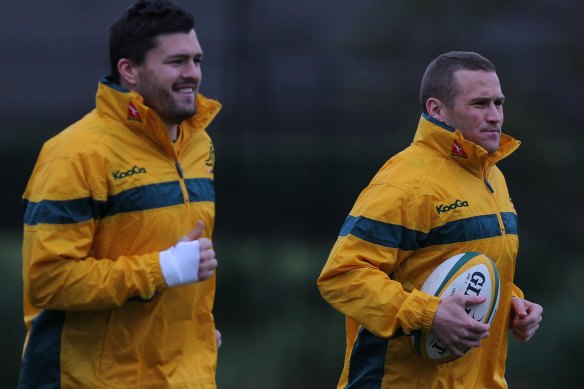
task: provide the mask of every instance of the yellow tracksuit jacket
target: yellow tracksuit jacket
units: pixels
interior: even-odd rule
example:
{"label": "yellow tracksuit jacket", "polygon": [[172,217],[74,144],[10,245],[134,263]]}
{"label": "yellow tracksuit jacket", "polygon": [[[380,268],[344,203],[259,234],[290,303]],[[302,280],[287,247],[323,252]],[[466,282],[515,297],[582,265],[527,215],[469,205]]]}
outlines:
{"label": "yellow tracksuit jacket", "polygon": [[142,97],[104,79],[99,82],[95,109],[80,120],[44,144],[24,194],[24,236],[23,247],[24,319],[28,330],[19,383],[21,388],[215,388],[216,350],[212,311],[216,279],[167,289],[159,263],[159,252],[172,246],[201,220],[205,223],[204,236],[211,237],[214,225],[214,149],[210,138],[205,130],[220,109],[220,103],[198,95],[196,116],[180,124],[180,136],[175,143],[170,141],[165,126],[155,112],[144,105]]}
{"label": "yellow tracksuit jacket", "polygon": [[[389,160],[360,195],[345,222],[317,282],[323,298],[346,317],[346,350],[344,367],[338,388],[507,388],[504,375],[507,346],[511,296],[524,296],[513,283],[516,257],[518,249],[517,216],[503,176],[495,163],[510,154],[519,146],[519,142],[503,133],[499,150],[490,155],[482,148],[464,139],[460,132],[424,114],[420,120],[412,145]],[[458,253],[470,251],[481,252],[493,259],[500,274],[501,287],[500,304],[488,338],[461,358],[447,364],[437,365],[422,361],[415,352],[409,335],[417,331],[429,332],[439,299],[419,291],[430,272],[444,260]]]}

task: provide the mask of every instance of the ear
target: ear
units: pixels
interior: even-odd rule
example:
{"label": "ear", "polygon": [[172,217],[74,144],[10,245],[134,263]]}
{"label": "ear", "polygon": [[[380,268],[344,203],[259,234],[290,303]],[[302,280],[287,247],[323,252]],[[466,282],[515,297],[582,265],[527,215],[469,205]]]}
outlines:
{"label": "ear", "polygon": [[138,72],[137,68],[130,60],[125,58],[122,58],[118,61],[117,68],[120,75],[120,83],[124,86],[129,86],[129,89],[137,84],[138,80]]}
{"label": "ear", "polygon": [[426,109],[429,115],[434,118],[439,120],[440,121],[444,121],[445,108],[446,108],[444,104],[439,100],[435,98],[429,98],[426,102]]}

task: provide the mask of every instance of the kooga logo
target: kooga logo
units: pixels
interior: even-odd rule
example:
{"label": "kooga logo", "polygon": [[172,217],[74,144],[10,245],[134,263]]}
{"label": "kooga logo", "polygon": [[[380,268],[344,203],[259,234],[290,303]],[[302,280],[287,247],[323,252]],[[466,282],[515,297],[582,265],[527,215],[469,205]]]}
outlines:
{"label": "kooga logo", "polygon": [[137,174],[141,174],[146,173],[146,169],[143,167],[139,167],[135,165],[132,168],[126,171],[116,171],[112,173],[114,180],[118,180],[121,179]]}
{"label": "kooga logo", "polygon": [[457,199],[455,202],[449,205],[442,204],[442,205],[436,207],[437,212],[438,214],[454,210],[454,209],[462,207],[468,207],[469,203],[466,201],[461,200]]}

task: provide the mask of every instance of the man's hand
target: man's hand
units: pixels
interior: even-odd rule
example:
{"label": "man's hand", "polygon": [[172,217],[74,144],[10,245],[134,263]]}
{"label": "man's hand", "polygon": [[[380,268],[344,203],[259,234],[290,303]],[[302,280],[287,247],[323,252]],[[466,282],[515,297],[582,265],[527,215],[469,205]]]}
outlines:
{"label": "man's hand", "polygon": [[204,228],[203,222],[199,221],[194,229],[179,240],[176,245],[164,251],[160,252],[160,265],[165,281],[169,287],[208,280],[213,274],[214,270],[217,266],[217,262],[211,239],[200,237]]}
{"label": "man's hand", "polygon": [[475,320],[465,312],[465,307],[479,304],[485,301],[486,297],[467,296],[461,295],[455,295],[442,298],[434,317],[431,330],[442,344],[454,355],[460,357],[470,348],[480,346],[480,341],[488,336],[490,326]]}
{"label": "man's hand", "polygon": [[511,313],[510,328],[515,337],[520,341],[527,342],[535,333],[539,327],[540,323],[542,320],[543,308],[538,304],[516,297],[512,297],[511,304]]}
{"label": "man's hand", "polygon": [[214,270],[218,264],[213,248],[212,241],[206,238],[199,238],[199,256],[200,256],[198,272],[198,277],[199,281],[204,281],[212,277]]}
{"label": "man's hand", "polygon": [[190,232],[181,238],[177,243],[184,242],[190,242],[198,240],[199,244],[199,259],[198,280],[203,281],[211,277],[215,268],[217,267],[218,263],[215,257],[215,253],[213,249],[212,241],[209,239],[200,237],[204,229],[204,225],[203,221],[199,220],[196,227]]}

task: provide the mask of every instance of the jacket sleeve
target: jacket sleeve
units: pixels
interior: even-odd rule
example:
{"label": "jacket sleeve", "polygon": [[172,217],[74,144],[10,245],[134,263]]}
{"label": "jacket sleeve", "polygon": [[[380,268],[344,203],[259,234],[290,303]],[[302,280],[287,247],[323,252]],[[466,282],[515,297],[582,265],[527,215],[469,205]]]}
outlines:
{"label": "jacket sleeve", "polygon": [[163,290],[165,286],[159,264],[158,252],[112,258],[96,258],[92,256],[92,247],[99,219],[100,207],[107,197],[105,178],[90,174],[88,166],[80,158],[55,158],[45,161],[47,151],[43,149],[24,194],[24,224],[23,259],[24,291],[30,303],[37,308],[59,310],[95,310],[120,306],[131,298],[151,299],[157,290]]}
{"label": "jacket sleeve", "polygon": [[411,224],[404,193],[398,189],[383,185],[370,185],[360,196],[346,221],[323,269],[317,283],[323,298],[339,311],[362,325],[375,335],[387,338],[396,335],[400,329],[407,333],[417,330],[430,331],[433,318],[439,303],[438,298],[414,289],[410,292],[406,291],[400,282],[392,280],[390,276],[396,268],[409,254],[404,248],[404,227]]}
{"label": "jacket sleeve", "polygon": [[524,298],[524,294],[523,292],[517,285],[513,284],[512,287],[512,297],[517,297],[522,299]]}

